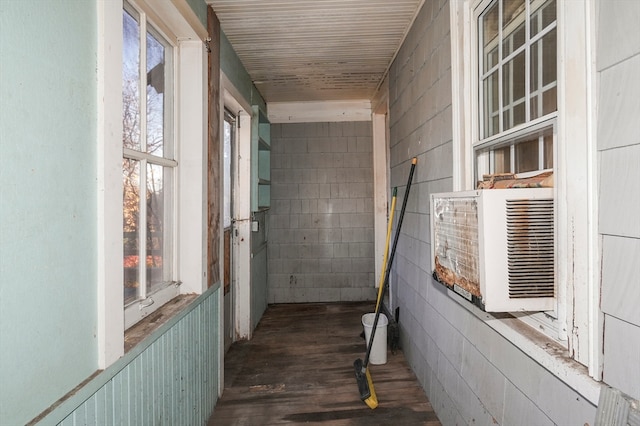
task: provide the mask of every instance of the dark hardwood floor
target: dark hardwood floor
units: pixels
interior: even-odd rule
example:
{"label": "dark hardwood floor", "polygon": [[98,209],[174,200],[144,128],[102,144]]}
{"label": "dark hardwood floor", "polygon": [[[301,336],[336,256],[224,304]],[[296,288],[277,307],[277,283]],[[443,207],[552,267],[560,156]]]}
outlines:
{"label": "dark hardwood floor", "polygon": [[353,367],[354,359],[363,358],[366,349],[364,340],[360,335],[362,331],[361,316],[373,310],[373,303],[343,303],[339,304],[298,304],[269,306],[255,332],[252,340],[234,343],[225,357],[225,390],[217,405],[208,425],[263,425],[286,424],[359,425],[441,425],[400,350],[395,355],[388,352],[387,363],[383,365],[370,365],[369,369],[380,405],[373,411],[360,399]]}

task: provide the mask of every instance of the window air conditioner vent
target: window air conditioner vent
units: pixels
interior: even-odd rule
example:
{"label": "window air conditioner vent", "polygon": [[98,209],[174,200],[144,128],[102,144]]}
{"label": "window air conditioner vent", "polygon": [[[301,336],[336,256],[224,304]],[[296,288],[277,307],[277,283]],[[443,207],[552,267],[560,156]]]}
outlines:
{"label": "window air conditioner vent", "polygon": [[509,291],[509,298],[554,297],[554,233],[553,200],[506,200],[507,236]]}
{"label": "window air conditioner vent", "polygon": [[438,194],[431,194],[431,213],[432,263],[435,279],[488,312],[543,311],[554,309],[555,298],[554,205],[552,188],[522,188],[518,189],[494,189]]}

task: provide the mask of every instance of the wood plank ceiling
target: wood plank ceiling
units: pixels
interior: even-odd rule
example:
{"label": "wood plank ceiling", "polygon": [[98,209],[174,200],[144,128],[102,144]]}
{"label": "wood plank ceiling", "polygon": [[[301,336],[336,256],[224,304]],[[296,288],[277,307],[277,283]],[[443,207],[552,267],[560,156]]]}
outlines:
{"label": "wood plank ceiling", "polygon": [[371,99],[385,76],[389,66],[424,0],[206,0],[213,8],[219,19],[223,30],[251,77],[254,83],[267,102],[276,102]]}

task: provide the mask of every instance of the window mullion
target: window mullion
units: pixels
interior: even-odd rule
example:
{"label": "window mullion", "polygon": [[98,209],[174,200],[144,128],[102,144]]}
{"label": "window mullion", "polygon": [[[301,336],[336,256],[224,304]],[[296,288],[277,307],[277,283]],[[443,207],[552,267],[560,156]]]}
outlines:
{"label": "window mullion", "polygon": [[[139,275],[140,273],[138,293],[139,300],[144,300],[147,296],[147,230],[148,226],[147,219],[147,159],[143,157],[140,160],[140,201],[139,236],[140,240],[139,249]],[[147,18],[145,13],[140,13],[140,101],[139,105],[140,111],[140,145],[142,153],[147,153],[147,75],[146,71],[147,67]]]}
{"label": "window mullion", "polygon": [[544,164],[545,164],[545,160],[544,155],[545,157],[544,142],[544,136],[540,136],[538,139],[538,169],[541,170],[545,169]]}
{"label": "window mullion", "polygon": [[146,198],[147,178],[147,161],[143,159],[140,162],[140,169],[139,210],[140,212],[139,221],[139,280],[138,295],[140,300],[144,300],[146,298],[147,290],[146,286],[147,278],[147,268],[146,266],[147,260],[147,202]]}
{"label": "window mullion", "polygon": [[555,21],[549,24],[545,28],[541,30],[534,36],[530,38],[530,43],[533,44],[537,42],[550,32],[557,27],[557,22]]}
{"label": "window mullion", "polygon": [[178,161],[167,158],[161,157],[151,154],[134,150],[127,148],[123,148],[123,157],[138,160],[145,160],[150,163],[155,164],[161,165],[165,167],[175,167],[178,165]]}
{"label": "window mullion", "polygon": [[515,173],[516,171],[516,166],[515,168],[516,163],[515,160],[515,152],[516,154],[515,148],[515,144],[511,144],[510,147],[510,171],[511,173]]}
{"label": "window mullion", "polygon": [[496,151],[492,149],[493,150],[489,151],[489,173],[493,174],[494,173],[496,172]]}
{"label": "window mullion", "polygon": [[140,90],[140,100],[139,104],[140,112],[140,136],[141,152],[147,152],[147,71],[147,46],[146,41],[147,25],[146,16],[144,13],[140,13]]}
{"label": "window mullion", "polygon": [[499,114],[498,121],[498,134],[504,131],[503,113],[504,109],[503,98],[503,50],[502,46],[503,34],[502,26],[503,2],[502,0],[498,0],[498,107]]}
{"label": "window mullion", "polygon": [[530,2],[525,0],[525,44],[525,92],[525,122],[529,122],[531,119],[531,113],[530,109],[531,103],[531,98],[530,75],[531,71],[530,50]]}

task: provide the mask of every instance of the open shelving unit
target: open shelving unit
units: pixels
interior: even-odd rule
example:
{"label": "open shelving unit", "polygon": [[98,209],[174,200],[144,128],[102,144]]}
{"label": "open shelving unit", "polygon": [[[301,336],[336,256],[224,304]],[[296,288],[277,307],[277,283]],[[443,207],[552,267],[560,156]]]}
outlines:
{"label": "open shelving unit", "polygon": [[270,123],[265,113],[257,106],[253,106],[252,127],[252,174],[251,197],[251,207],[253,212],[268,209],[270,206],[270,152],[271,148],[270,127]]}

